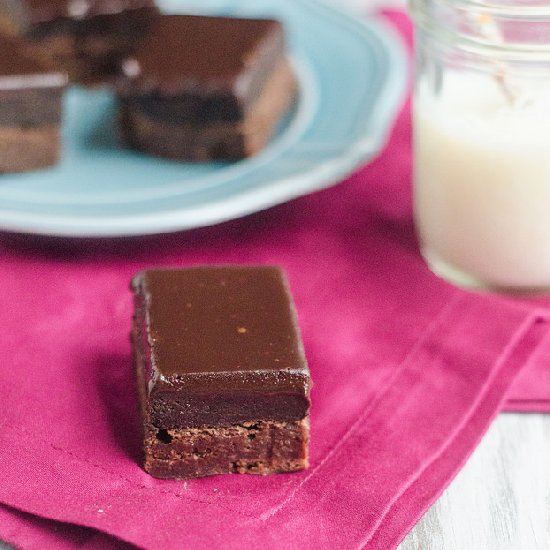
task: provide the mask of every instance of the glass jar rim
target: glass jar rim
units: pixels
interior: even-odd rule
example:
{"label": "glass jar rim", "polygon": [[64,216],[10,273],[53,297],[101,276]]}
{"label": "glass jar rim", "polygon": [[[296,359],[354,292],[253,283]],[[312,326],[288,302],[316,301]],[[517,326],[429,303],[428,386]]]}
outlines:
{"label": "glass jar rim", "polygon": [[[550,0],[430,0],[435,4],[439,4],[453,10],[460,11],[465,11],[469,9],[475,9],[476,13],[520,20],[533,19],[533,21],[550,19]],[[412,0],[411,4],[427,3],[426,0],[420,0],[420,2]]]}
{"label": "glass jar rim", "polygon": [[[550,0],[517,0],[513,2],[509,0],[409,0],[409,11],[417,27],[441,43],[451,45],[476,54],[513,61],[550,62]],[[475,23],[476,32],[468,32],[459,24],[468,22],[472,16],[484,18],[484,24],[489,23],[490,30],[494,31],[502,23],[517,23],[541,31],[536,42],[527,40],[518,41],[503,39],[498,31],[485,33],[479,32],[482,27]],[[540,36],[547,38],[541,42]]]}
{"label": "glass jar rim", "polygon": [[[543,18],[550,17],[550,1],[546,0],[517,0],[513,1],[495,0],[454,0],[455,4],[462,5],[466,7],[471,7],[484,13],[496,15],[520,18],[532,17],[536,18],[543,17]],[[449,3],[454,1],[452,0],[443,0]]]}

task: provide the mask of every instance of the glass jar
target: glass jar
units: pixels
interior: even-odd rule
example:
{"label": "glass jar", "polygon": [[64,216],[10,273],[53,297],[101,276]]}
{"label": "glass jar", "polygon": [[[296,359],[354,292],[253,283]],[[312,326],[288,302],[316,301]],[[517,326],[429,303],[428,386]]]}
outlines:
{"label": "glass jar", "polygon": [[508,291],[546,291],[550,289],[550,1],[523,0],[411,0],[410,7],[416,26],[416,74],[413,107],[413,187],[415,223],[422,253],[432,271],[459,285]]}

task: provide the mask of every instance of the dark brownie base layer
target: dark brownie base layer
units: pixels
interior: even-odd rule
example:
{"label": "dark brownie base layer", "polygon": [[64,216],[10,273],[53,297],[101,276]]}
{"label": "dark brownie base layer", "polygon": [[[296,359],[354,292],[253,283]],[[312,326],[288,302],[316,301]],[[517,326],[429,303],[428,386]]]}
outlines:
{"label": "dark brownie base layer", "polygon": [[306,418],[300,421],[288,422],[262,421],[250,422],[225,427],[158,430],[151,426],[146,428],[145,439],[145,470],[155,477],[162,478],[192,478],[218,474],[238,473],[263,475],[302,470],[308,467],[307,455],[309,420]]}
{"label": "dark brownie base layer", "polygon": [[53,127],[25,128],[12,128],[0,127],[0,173],[21,172],[44,168],[56,164],[60,155],[60,132],[57,126]]}
{"label": "dark brownie base layer", "polygon": [[278,123],[291,104],[296,94],[297,85],[295,77],[288,61],[284,59],[279,64],[266,84],[262,93],[248,111],[244,120],[237,122],[216,122],[205,124],[172,125],[152,118],[127,102],[123,103],[121,107],[119,121],[121,140],[130,147],[157,156],[171,159],[201,162],[213,160],[237,160],[252,156],[265,147]]}

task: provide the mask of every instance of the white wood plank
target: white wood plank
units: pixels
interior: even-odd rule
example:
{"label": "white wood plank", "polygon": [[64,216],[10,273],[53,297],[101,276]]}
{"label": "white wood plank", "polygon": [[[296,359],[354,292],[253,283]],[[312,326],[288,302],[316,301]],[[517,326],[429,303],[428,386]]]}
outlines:
{"label": "white wood plank", "polygon": [[550,550],[550,415],[501,414],[497,419],[466,465],[447,490],[425,515],[400,546],[398,550]]}

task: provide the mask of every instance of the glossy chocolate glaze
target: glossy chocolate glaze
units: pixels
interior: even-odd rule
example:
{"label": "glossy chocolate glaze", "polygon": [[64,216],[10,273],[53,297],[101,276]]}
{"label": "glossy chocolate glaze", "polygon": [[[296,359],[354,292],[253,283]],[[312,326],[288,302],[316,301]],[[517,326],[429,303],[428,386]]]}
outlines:
{"label": "glossy chocolate glaze", "polygon": [[159,428],[187,427],[205,425],[216,426],[261,419],[280,420],[297,420],[306,416],[309,405],[310,378],[291,299],[282,271],[274,267],[199,267],[183,270],[151,270],[140,273],[133,280],[136,308],[134,324],[134,343],[138,362],[145,372],[145,391],[148,396],[152,423]]}
{"label": "glossy chocolate glaze", "polygon": [[26,128],[41,125],[59,124],[61,117],[61,96],[67,81],[67,76],[63,73],[48,69],[31,59],[21,54],[21,46],[18,41],[5,38],[0,36],[0,94],[0,126],[21,127]]}
{"label": "glossy chocolate glaze", "polygon": [[284,54],[284,37],[282,27],[278,21],[264,19],[260,20],[219,17],[173,15],[165,15],[157,17],[150,31],[132,56],[123,65],[124,76],[120,79],[118,89],[122,98],[150,116],[163,120],[179,122],[223,120],[230,121],[239,120],[248,106],[260,93],[263,85],[278,62]]}

